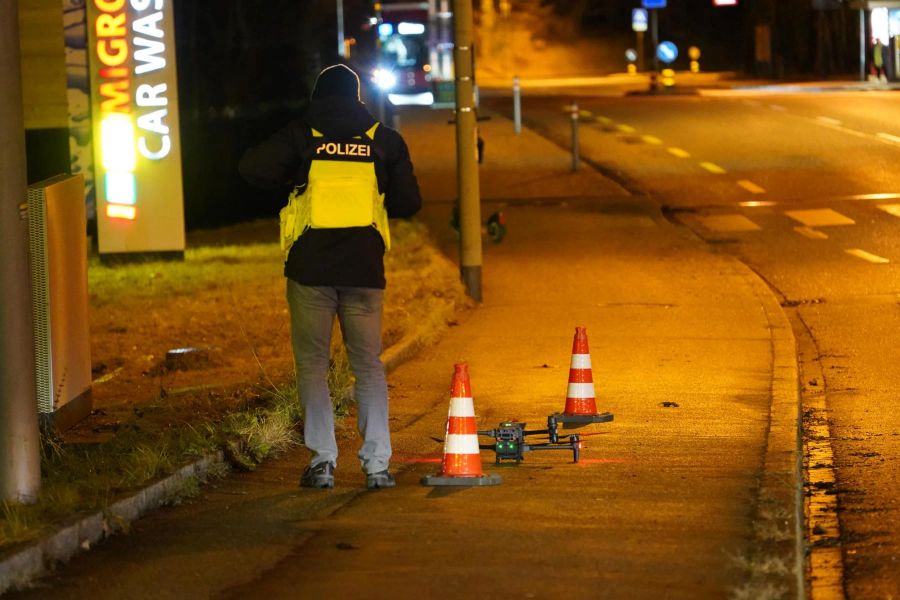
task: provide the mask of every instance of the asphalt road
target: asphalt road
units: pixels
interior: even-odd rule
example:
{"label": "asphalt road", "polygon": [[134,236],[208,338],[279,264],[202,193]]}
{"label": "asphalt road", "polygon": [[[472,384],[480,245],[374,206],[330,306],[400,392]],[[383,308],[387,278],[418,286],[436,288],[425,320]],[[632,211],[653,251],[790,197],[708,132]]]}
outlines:
{"label": "asphalt road", "polygon": [[[800,348],[807,452],[807,504],[812,596],[817,596],[817,584],[844,575],[843,591],[850,598],[897,598],[900,592],[900,411],[896,406],[900,385],[900,96],[895,92],[841,92],[774,95],[735,90],[706,95],[632,96],[578,99],[581,156],[636,193],[648,195],[663,206],[670,219],[688,226],[700,237],[724,252],[735,254],[772,285],[792,319]],[[576,98],[526,96],[522,105],[526,124],[569,148],[571,143],[570,115],[563,108]],[[509,100],[493,99],[488,104],[509,114]]]}

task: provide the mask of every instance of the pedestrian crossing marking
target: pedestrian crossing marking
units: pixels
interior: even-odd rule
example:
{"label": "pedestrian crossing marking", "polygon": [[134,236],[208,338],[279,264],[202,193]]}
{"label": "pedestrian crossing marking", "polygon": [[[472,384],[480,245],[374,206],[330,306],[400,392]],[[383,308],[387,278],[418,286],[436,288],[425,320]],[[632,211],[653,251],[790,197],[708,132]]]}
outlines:
{"label": "pedestrian crossing marking", "polygon": [[727,173],[725,169],[712,162],[701,162],[700,166],[706,170],[714,174],[722,174]]}
{"label": "pedestrian crossing marking", "polygon": [[900,217],[900,204],[887,204],[885,205],[878,205],[877,207],[882,210],[896,217]]}
{"label": "pedestrian crossing marking", "polygon": [[679,158],[686,158],[690,157],[690,153],[680,148],[676,147],[668,147],[668,152]]}
{"label": "pedestrian crossing marking", "polygon": [[702,216],[698,217],[703,226],[712,231],[721,232],[755,231],[761,229],[758,225],[743,215],[735,214],[730,215],[722,215]]}
{"label": "pedestrian crossing marking", "polygon": [[886,264],[890,262],[890,260],[886,258],[875,255],[860,249],[848,249],[844,251],[849,254],[875,264]]}
{"label": "pedestrian crossing marking", "polygon": [[794,228],[796,232],[805,237],[812,239],[828,239],[828,235],[823,232],[815,230],[809,227],[803,226],[799,226]]}
{"label": "pedestrian crossing marking", "polygon": [[809,210],[786,211],[785,214],[791,218],[808,227],[815,227],[845,225],[850,225],[855,224],[855,221],[831,209],[811,209]]}
{"label": "pedestrian crossing marking", "polygon": [[654,145],[660,145],[663,143],[661,139],[651,135],[645,135],[641,137],[646,143]]}
{"label": "pedestrian crossing marking", "polygon": [[736,184],[749,192],[755,194],[763,194],[767,191],[765,189],[749,180],[738,180]]}

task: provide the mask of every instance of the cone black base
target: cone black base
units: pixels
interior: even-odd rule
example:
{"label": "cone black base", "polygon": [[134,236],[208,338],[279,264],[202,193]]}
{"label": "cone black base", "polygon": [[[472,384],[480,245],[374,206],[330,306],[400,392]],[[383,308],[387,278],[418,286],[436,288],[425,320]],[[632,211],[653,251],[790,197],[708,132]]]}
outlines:
{"label": "cone black base", "polygon": [[448,476],[438,475],[426,476],[421,479],[421,484],[428,486],[490,486],[502,484],[502,477],[498,475],[488,474],[475,477]]}

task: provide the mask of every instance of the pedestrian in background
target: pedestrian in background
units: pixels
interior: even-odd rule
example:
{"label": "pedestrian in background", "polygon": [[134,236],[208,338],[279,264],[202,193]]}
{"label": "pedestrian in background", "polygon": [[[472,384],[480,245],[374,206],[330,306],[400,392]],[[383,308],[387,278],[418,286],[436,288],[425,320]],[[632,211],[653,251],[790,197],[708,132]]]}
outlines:
{"label": "pedestrian in background", "polygon": [[385,283],[383,255],[390,246],[389,217],[411,217],[421,208],[421,197],[406,144],[399,133],[376,121],[361,101],[358,74],[342,64],[325,68],[318,76],[305,114],[244,154],[238,167],[243,177],[253,185],[268,189],[294,185],[288,204],[281,212],[281,241],[286,254],[285,270],[297,385],[304,412],[304,443],[312,452],[311,462],[299,481],[302,487],[333,488],[338,451],[335,437],[333,408],[327,383],[333,320],[338,318],[355,382],[358,428],[363,440],[358,456],[370,489],[396,485],[388,466],[391,454],[386,377],[380,357],[382,312]]}

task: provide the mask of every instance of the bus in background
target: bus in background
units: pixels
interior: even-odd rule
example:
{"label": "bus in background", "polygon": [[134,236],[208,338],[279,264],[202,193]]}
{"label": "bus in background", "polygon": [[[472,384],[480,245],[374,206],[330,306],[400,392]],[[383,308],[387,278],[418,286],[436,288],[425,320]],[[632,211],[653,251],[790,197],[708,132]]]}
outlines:
{"label": "bus in background", "polygon": [[373,74],[373,80],[387,94],[391,103],[396,105],[411,104],[432,105],[436,99],[445,96],[447,84],[452,91],[453,76],[452,55],[453,50],[452,13],[450,9],[450,0],[429,0],[417,2],[383,2],[376,4],[377,32],[379,47],[379,64]]}

